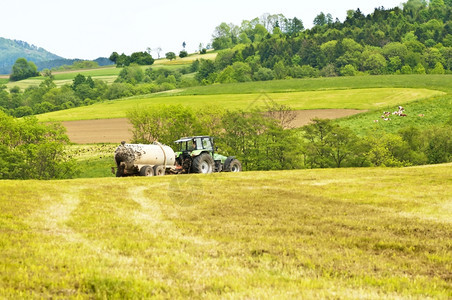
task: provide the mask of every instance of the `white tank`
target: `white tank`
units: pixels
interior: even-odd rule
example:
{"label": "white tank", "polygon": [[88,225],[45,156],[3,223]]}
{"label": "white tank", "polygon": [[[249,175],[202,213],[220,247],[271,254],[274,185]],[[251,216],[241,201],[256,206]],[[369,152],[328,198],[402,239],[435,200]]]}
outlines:
{"label": "white tank", "polygon": [[142,167],[140,166],[148,165],[152,166],[157,165],[162,165],[168,167],[175,165],[175,154],[171,147],[156,142],[153,144],[129,144],[123,143],[116,149],[115,154],[115,159],[118,166],[121,162],[125,163],[125,169],[131,169],[135,166]]}

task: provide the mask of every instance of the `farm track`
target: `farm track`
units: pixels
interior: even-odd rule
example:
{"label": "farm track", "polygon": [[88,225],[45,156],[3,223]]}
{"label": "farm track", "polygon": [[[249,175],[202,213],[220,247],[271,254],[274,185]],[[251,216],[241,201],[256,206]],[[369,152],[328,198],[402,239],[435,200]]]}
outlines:
{"label": "farm track", "polygon": [[[73,143],[81,144],[100,143],[118,143],[122,141],[130,141],[132,138],[132,126],[126,118],[120,118],[116,119],[87,120],[73,121],[66,121],[62,123],[66,127],[68,136]],[[345,117],[364,112],[363,110],[347,109],[315,109],[313,110],[301,110],[295,111],[296,116],[291,125],[297,128],[309,124],[310,120],[317,117],[318,118],[332,119]]]}

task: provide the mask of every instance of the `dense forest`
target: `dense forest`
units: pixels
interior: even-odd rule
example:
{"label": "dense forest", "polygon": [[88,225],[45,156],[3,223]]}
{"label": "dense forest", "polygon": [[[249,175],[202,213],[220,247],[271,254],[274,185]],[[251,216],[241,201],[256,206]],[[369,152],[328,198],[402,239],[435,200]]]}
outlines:
{"label": "dense forest", "polygon": [[288,19],[281,15],[267,15],[248,21],[243,21],[240,26],[224,23],[217,26],[213,35],[213,48],[220,51],[215,62],[207,61],[199,62],[197,79],[205,84],[262,80],[326,76],[350,76],[370,74],[439,74],[450,73],[452,69],[452,5],[450,0],[432,0],[428,3],[421,0],[409,0],[401,8],[397,7],[392,9],[376,8],[374,12],[366,16],[359,9],[347,11],[347,19],[343,23],[329,14],[321,13],[314,19],[314,27],[305,30],[302,22],[296,18]]}

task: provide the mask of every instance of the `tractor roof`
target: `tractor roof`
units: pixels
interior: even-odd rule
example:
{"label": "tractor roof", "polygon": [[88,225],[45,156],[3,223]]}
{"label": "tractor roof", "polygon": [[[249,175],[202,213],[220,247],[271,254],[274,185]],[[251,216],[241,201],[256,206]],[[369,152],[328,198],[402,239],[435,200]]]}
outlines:
{"label": "tractor roof", "polygon": [[214,138],[210,136],[193,136],[191,137],[184,137],[180,139],[175,141],[174,143],[180,143],[190,141],[196,138]]}

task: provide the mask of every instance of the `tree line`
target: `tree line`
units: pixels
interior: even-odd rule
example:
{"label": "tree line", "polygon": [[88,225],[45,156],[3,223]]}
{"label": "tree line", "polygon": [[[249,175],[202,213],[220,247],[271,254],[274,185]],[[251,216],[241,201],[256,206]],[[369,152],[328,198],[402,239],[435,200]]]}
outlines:
{"label": "tree line", "polygon": [[115,82],[109,85],[104,81],[80,74],[76,75],[71,84],[66,84],[57,88],[50,71],[49,73],[44,72],[45,78],[38,86],[31,86],[23,90],[16,86],[9,89],[4,85],[0,85],[0,110],[11,116],[18,117],[39,114],[82,106],[90,105],[97,102],[117,99],[137,95],[153,93],[183,87],[198,85],[194,79],[185,78],[181,75],[193,72],[191,68],[183,68],[179,70],[156,69],[148,68],[144,70],[138,65],[133,64],[129,66],[123,67]]}
{"label": "tree line", "polygon": [[133,127],[133,142],[142,143],[149,143],[156,141],[169,145],[182,136],[209,135],[217,137],[216,142],[221,154],[237,156],[246,170],[281,170],[307,168],[371,167],[376,166],[396,167],[452,162],[452,142],[449,135],[452,130],[452,117],[444,124],[427,128],[406,127],[393,134],[375,131],[360,137],[348,127],[341,127],[330,120],[314,119],[311,124],[298,129],[290,128],[291,108],[280,104],[272,103],[263,110],[245,111],[224,111],[214,107],[199,109],[181,106],[163,106],[129,111],[128,117]]}

